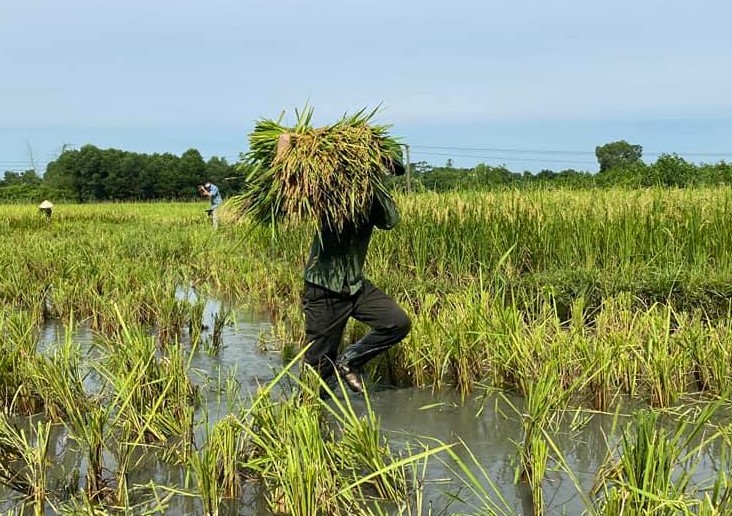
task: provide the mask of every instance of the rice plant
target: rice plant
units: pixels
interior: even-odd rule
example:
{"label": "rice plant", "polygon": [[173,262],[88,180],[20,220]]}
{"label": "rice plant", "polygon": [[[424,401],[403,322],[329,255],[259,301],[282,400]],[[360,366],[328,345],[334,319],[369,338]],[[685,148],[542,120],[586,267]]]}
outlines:
{"label": "rice plant", "polygon": [[187,357],[180,346],[167,346],[164,354],[159,355],[154,338],[139,329],[124,327],[124,333],[118,336],[122,342],[108,342],[107,359],[96,368],[110,386],[115,397],[121,401],[115,419],[130,421],[137,433],[145,436],[146,440],[164,441],[171,436],[185,437],[190,435],[190,414],[189,407],[195,404],[197,400],[198,390],[191,381],[188,374],[189,366]]}
{"label": "rice plant", "polygon": [[188,304],[188,308],[189,312],[188,317],[188,332],[190,340],[191,349],[196,349],[201,341],[204,324],[203,322],[204,318],[205,302],[200,300]]}
{"label": "rice plant", "polygon": [[[333,514],[358,514],[369,500],[399,501],[408,493],[405,473],[408,468],[429,456],[445,450],[447,446],[439,446],[399,459],[395,458],[369,409],[365,418],[359,417],[347,397],[345,385],[339,385],[339,397],[318,377],[307,370],[302,379],[289,373],[291,365],[280,373],[273,383],[259,392],[250,407],[240,417],[250,441],[249,455],[245,467],[261,477],[267,487],[269,504],[273,511],[305,515],[323,511]],[[288,377],[301,392],[297,395],[274,402],[271,397],[271,389],[284,377]],[[320,395],[323,390],[329,394],[331,402],[324,401]]]}
{"label": "rice plant", "polygon": [[707,424],[721,404],[717,402],[708,405],[695,414],[692,410],[686,410],[680,416],[675,428],[663,425],[658,412],[650,411],[640,411],[635,414],[632,422],[624,428],[616,458],[613,453],[608,459],[607,466],[600,471],[597,490],[600,495],[603,514],[668,514],[691,513],[691,509],[700,504],[691,491],[695,459],[699,451],[719,435],[713,431],[710,436],[704,434]]}
{"label": "rice plant", "polygon": [[27,415],[36,413],[43,408],[43,399],[40,394],[34,391],[32,382],[28,381],[30,363],[35,359],[37,342],[35,332],[36,328],[26,312],[18,312],[11,314],[6,314],[3,310],[0,314],[0,399],[5,410]]}
{"label": "rice plant", "polygon": [[241,424],[232,416],[216,423],[207,435],[206,440],[201,448],[189,456],[188,461],[191,474],[196,484],[196,489],[201,500],[205,514],[212,515],[219,515],[219,507],[223,498],[235,498],[239,495],[242,484],[242,470],[240,463],[243,450],[243,441],[241,437]]}
{"label": "rice plant", "polygon": [[49,466],[49,436],[51,423],[37,420],[35,427],[31,427],[29,431],[20,427],[3,414],[0,414],[0,483],[24,495],[23,503],[31,506],[35,515],[40,516],[45,514],[48,492],[47,470]]}
{"label": "rice plant", "polygon": [[227,322],[229,319],[229,314],[222,309],[214,314],[212,332],[206,344],[206,352],[214,356],[220,350],[223,345],[223,331]]}
{"label": "rice plant", "polygon": [[533,511],[537,515],[543,514],[545,509],[543,482],[546,474],[549,457],[549,448],[545,436],[554,429],[561,410],[569,400],[574,391],[579,390],[579,382],[566,389],[562,388],[558,371],[558,361],[547,360],[539,365],[540,369],[536,377],[527,383],[527,390],[525,394],[525,404],[522,411],[505,399],[521,419],[523,434],[522,441],[518,444],[519,452],[519,463],[516,473],[516,481],[526,482],[531,488]]}

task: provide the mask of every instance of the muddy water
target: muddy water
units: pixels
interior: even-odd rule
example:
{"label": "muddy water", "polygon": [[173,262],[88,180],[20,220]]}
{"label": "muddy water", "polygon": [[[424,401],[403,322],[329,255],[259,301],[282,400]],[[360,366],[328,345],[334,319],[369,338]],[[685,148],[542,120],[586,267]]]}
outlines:
{"label": "muddy water", "polygon": [[[397,449],[410,443],[425,442],[425,436],[447,443],[464,442],[480,464],[473,469],[480,479],[485,471],[505,501],[500,503],[498,495],[493,498],[509,514],[531,514],[531,504],[525,487],[514,482],[517,445],[521,438],[519,419],[511,405],[521,410],[522,400],[498,394],[477,395],[463,401],[452,391],[434,392],[416,389],[394,389],[376,385],[370,394],[371,404],[392,444]],[[266,350],[266,337],[270,326],[267,321],[249,314],[238,313],[222,333],[224,346],[213,357],[200,350],[192,361],[195,382],[203,387],[205,401],[197,416],[214,422],[233,410],[259,385],[269,382],[282,365],[279,353]],[[609,431],[609,417],[585,414],[577,418],[568,415],[555,438],[585,492],[589,492],[607,449],[604,436]],[[434,514],[475,513],[477,508],[471,505],[469,493],[456,480],[445,455],[445,461],[430,459],[425,490],[425,508],[431,504]],[[544,486],[547,514],[582,514],[584,507],[573,482],[561,471],[549,471]],[[185,471],[161,464],[152,456],[147,464],[130,475],[130,484],[146,484],[151,480],[159,484],[175,487],[184,485]],[[68,444],[62,430],[57,429],[53,441],[58,462],[50,476],[63,476],[79,464],[79,459],[65,449]],[[248,515],[267,514],[262,498],[253,488],[239,500],[232,502],[224,513]],[[194,498],[178,497],[171,504],[169,514],[201,513],[200,504]],[[64,328],[50,324],[41,334],[41,349],[48,348],[64,338]],[[711,476],[716,465],[715,454],[712,449],[697,472],[699,478]],[[213,317],[223,307],[217,301],[208,301],[205,308],[204,325],[213,327]],[[91,347],[93,336],[81,326],[71,335],[75,342]],[[219,388],[228,379],[240,400],[232,404]],[[13,504],[13,494],[0,488],[0,510],[7,511]],[[365,399],[356,395],[353,399],[356,410],[365,410]],[[458,447],[458,453],[466,463],[472,463],[469,454]],[[113,457],[105,457],[108,467],[113,467]],[[456,502],[456,494],[467,502]]]}

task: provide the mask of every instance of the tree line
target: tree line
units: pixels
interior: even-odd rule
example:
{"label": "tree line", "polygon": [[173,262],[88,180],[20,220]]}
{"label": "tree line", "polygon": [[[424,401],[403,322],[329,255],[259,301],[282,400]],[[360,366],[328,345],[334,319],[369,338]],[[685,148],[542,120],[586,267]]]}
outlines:
{"label": "tree line", "polygon": [[[218,184],[225,196],[234,195],[243,189],[247,172],[241,164],[232,164],[217,156],[205,161],[198,150],[190,149],[179,156],[169,153],[144,154],[114,149],[100,149],[92,145],[86,145],[78,149],[65,149],[57,159],[49,163],[43,177],[32,170],[21,172],[6,171],[0,183],[0,201],[38,201],[48,199],[82,202],[116,201],[191,200],[198,197],[196,186],[206,181]],[[599,146],[594,150],[600,167],[597,173],[567,169],[559,171],[543,170],[538,173],[512,171],[503,166],[493,166],[482,163],[470,168],[454,168],[450,160],[443,166],[433,166],[425,162],[410,163],[409,189],[439,191],[509,187],[514,188],[542,186],[576,188],[612,187],[641,188],[655,186],[680,187],[732,184],[732,164],[723,161],[712,164],[694,164],[675,154],[662,154],[655,162],[648,164],[642,160],[642,147],[622,140]],[[402,176],[389,179],[392,188],[407,190],[407,177]]]}
{"label": "tree line", "polygon": [[180,156],[169,153],[144,154],[114,149],[100,149],[90,144],[77,149],[65,149],[56,160],[50,162],[42,179],[33,171],[22,172],[5,172],[4,179],[0,183],[0,200],[35,200],[41,198],[52,198],[83,202],[114,201],[185,200],[197,197],[197,185],[210,181],[220,185],[223,190],[240,190],[243,184],[243,174],[223,158],[213,157],[205,161],[197,149],[189,149]]}
{"label": "tree line", "polygon": [[[609,187],[644,188],[658,186],[680,188],[698,186],[732,185],[732,163],[723,162],[694,164],[675,154],[661,154],[655,162],[649,164],[642,160],[642,146],[621,140],[596,147],[595,153],[599,166],[599,173],[569,169],[555,171],[546,169],[535,174],[527,171],[513,172],[504,166],[492,166],[482,163],[470,168],[454,168],[450,159],[444,166],[435,167],[423,161],[411,164],[410,189],[414,191],[424,190],[443,191],[505,187],[519,188],[524,187],[602,188]],[[396,189],[407,189],[407,177],[400,177],[390,180]]]}

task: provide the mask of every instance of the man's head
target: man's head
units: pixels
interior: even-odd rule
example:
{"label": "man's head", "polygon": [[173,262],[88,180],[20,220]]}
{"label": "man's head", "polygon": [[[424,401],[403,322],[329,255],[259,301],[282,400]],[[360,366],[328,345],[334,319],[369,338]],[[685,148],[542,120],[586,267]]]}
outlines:
{"label": "man's head", "polygon": [[405,168],[401,161],[397,159],[388,158],[386,161],[386,166],[389,173],[396,176],[400,176],[405,174]]}
{"label": "man's head", "polygon": [[209,181],[208,181],[204,183],[204,187],[206,190],[210,190],[211,188],[212,183]]}

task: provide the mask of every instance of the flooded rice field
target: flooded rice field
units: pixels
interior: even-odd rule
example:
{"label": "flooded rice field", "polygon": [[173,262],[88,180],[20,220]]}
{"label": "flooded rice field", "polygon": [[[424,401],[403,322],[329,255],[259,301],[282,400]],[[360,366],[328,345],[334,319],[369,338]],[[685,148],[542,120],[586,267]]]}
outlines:
{"label": "flooded rice field", "polygon": [[[497,514],[536,514],[531,491],[525,482],[517,481],[519,446],[523,438],[523,397],[478,388],[471,396],[462,397],[453,389],[396,388],[376,382],[369,384],[368,401],[361,395],[347,395],[358,415],[373,411],[394,449],[407,451],[418,442],[461,443],[456,452],[483,486],[497,508]],[[213,426],[230,414],[237,413],[257,389],[273,381],[283,366],[281,353],[268,348],[270,324],[266,317],[241,312],[229,314],[221,335],[222,345],[214,352],[197,351],[190,356],[190,377],[203,396],[194,416],[196,441],[204,439]],[[593,485],[610,449],[619,440],[612,424],[628,418],[586,411],[565,414],[551,438],[561,452],[562,462],[550,459],[544,482],[544,514],[580,514],[585,512]],[[198,498],[185,493],[185,486],[190,485],[190,472],[180,465],[172,465],[162,459],[160,450],[138,451],[136,466],[126,473],[130,485],[155,485],[160,493],[168,493],[165,515],[202,514],[208,512]],[[420,483],[423,488],[421,513],[444,514],[469,514],[482,512],[476,496],[455,473],[466,474],[454,460],[445,456],[429,460]],[[73,490],[85,473],[85,459],[62,425],[55,425],[51,430],[49,483]],[[40,352],[47,353],[69,338],[81,347],[89,361],[95,360],[95,335],[82,323],[69,332],[59,322],[45,324],[38,338]],[[258,484],[250,482],[235,499],[224,499],[217,510],[221,514],[255,515],[272,513]],[[717,475],[721,466],[720,452],[713,444],[699,449],[691,477],[700,485]],[[216,316],[227,308],[219,301],[205,300],[201,340],[210,339]],[[0,510],[12,512],[20,500],[20,494],[0,487]],[[273,396],[289,397],[295,387],[284,381],[279,384]],[[85,387],[90,393],[98,389],[101,379],[90,373],[84,380]],[[117,458],[105,450],[104,461],[108,469],[115,469]],[[181,289],[178,297],[196,303],[196,292]],[[185,347],[190,344],[183,335],[180,344]],[[49,506],[47,514],[55,514]],[[393,514],[401,513],[395,506]]]}

